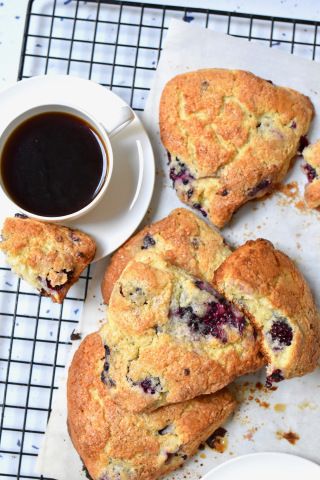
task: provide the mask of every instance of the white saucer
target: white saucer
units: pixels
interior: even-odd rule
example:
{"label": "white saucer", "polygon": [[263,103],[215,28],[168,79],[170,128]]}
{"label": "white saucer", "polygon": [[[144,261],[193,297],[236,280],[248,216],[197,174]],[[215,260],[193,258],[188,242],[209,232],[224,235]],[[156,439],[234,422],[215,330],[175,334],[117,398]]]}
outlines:
{"label": "white saucer", "polygon": [[[141,222],[146,212],[152,197],[155,175],[154,155],[149,139],[139,118],[136,116],[132,123],[111,139],[114,155],[114,168],[110,184],[105,195],[99,204],[87,214],[71,222],[64,222],[68,226],[80,229],[92,236],[97,244],[96,261],[111,253],[127,240]],[[108,128],[114,111],[126,103],[111,91],[94,82],[76,77],[61,75],[50,75],[34,77],[21,81],[0,93],[0,135],[8,123],[21,112],[38,104],[49,103],[66,103],[76,105],[90,113]],[[7,199],[0,188],[0,222],[2,223],[5,217],[14,215],[17,211]]]}
{"label": "white saucer", "polygon": [[310,480],[320,480],[320,466],[308,460],[301,457],[289,454],[269,452],[250,454],[238,457],[220,465],[212,470],[201,479],[204,480],[271,480],[300,480],[303,478]]}

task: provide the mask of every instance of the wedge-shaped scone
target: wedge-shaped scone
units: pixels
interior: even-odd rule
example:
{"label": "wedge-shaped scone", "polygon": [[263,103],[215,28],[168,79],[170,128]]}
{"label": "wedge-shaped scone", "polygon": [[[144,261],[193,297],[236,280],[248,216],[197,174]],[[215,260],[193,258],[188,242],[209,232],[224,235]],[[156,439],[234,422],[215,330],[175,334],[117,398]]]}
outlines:
{"label": "wedge-shaped scone", "polygon": [[249,241],[234,252],[222,265],[217,271],[215,277],[217,290],[231,301],[235,303],[250,319],[261,334],[262,350],[268,363],[267,374],[267,385],[288,378],[303,375],[315,369],[320,355],[320,324],[319,315],[309,288],[305,280],[291,259],[281,252],[275,249],[271,243],[266,240],[261,239],[254,241]]}
{"label": "wedge-shaped scone", "polygon": [[221,389],[240,375],[257,370],[263,364],[254,330],[251,325],[241,313],[213,290],[209,284],[188,274],[183,270],[171,264],[160,255],[147,250],[138,254],[128,264],[115,284],[109,303],[108,320],[100,332],[106,347],[105,367],[102,377],[113,399],[125,409],[137,412],[153,410],[161,406],[191,399],[199,395],[212,393]]}
{"label": "wedge-shaped scone", "polygon": [[101,381],[105,350],[100,335],[96,333],[86,337],[75,354],[69,370],[68,383],[68,425],[71,438],[89,473],[93,480],[153,480],[180,467],[188,457],[195,453],[200,443],[210,436],[228,417],[235,408],[235,402],[230,393],[224,390],[212,395],[200,397],[194,400],[164,407],[150,414],[134,414],[124,411],[110,399],[108,387]]}
{"label": "wedge-shaped scone", "polygon": [[105,303],[109,303],[110,297],[114,284],[129,261],[138,253],[145,250],[154,251],[161,255],[171,263],[182,268],[191,274],[211,282],[216,269],[231,252],[221,235],[187,209],[180,208],[172,211],[169,216],[143,229],[123,245],[113,256],[104,276],[102,287],[102,292]]}
{"label": "wedge-shaped scone", "polygon": [[304,169],[307,175],[308,183],[305,188],[305,200],[309,208],[316,208],[320,206],[320,140],[314,144],[310,145],[303,150],[303,156],[306,163],[304,166]]}
{"label": "wedge-shaped scone", "polygon": [[312,104],[306,96],[288,88],[279,87],[248,72],[217,69],[205,69],[176,76],[167,83],[163,91],[160,104],[160,132],[162,141],[169,154],[170,176],[180,199],[210,218],[215,225],[222,227],[230,220],[232,215],[241,205],[254,198],[260,197],[271,191],[284,177],[289,167],[291,159],[297,154],[301,137],[307,134],[314,111]]}
{"label": "wedge-shaped scone", "polygon": [[72,285],[77,281],[81,273],[94,258],[96,248],[95,243],[88,235],[80,231],[67,228],[59,225],[42,222],[21,216],[13,218],[7,218],[4,223],[2,231],[2,240],[0,248],[7,256],[7,260],[13,271],[45,296],[49,296],[54,302],[61,303]]}

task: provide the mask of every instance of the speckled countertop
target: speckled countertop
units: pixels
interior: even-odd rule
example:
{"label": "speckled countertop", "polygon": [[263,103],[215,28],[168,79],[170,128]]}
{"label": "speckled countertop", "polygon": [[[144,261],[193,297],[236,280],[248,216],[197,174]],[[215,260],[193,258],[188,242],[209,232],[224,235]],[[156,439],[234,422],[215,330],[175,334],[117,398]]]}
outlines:
{"label": "speckled countertop", "polygon": [[[178,4],[188,7],[195,6],[223,10],[270,15],[313,20],[320,20],[320,2],[313,0],[270,0],[266,1],[256,0],[183,0],[185,1],[164,0],[160,2],[152,0],[148,3]],[[18,69],[25,17],[28,0],[0,0],[0,89],[4,88],[16,81]],[[58,0],[58,3],[70,3],[74,0]]]}

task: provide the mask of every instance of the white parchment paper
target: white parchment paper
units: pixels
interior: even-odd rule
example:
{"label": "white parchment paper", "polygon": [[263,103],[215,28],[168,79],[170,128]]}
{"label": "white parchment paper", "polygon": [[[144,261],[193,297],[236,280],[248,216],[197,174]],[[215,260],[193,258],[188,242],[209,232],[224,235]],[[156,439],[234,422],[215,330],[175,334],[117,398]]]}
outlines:
{"label": "white parchment paper", "polygon": [[[161,92],[166,82],[176,74],[200,68],[216,67],[248,70],[277,84],[295,88],[311,98],[319,115],[320,109],[320,64],[267,48],[263,46],[217,33],[175,20],[170,26],[152,90],[143,117],[144,122],[153,143],[157,164],[157,181],[152,203],[145,222],[151,222],[164,217],[174,208],[181,205],[168,178],[166,154],[160,142],[158,122],[158,108]],[[283,382],[276,391],[268,392],[256,386],[257,381],[264,383],[264,372],[238,380],[238,397],[241,402],[235,417],[226,425],[228,447],[223,454],[207,448],[186,464],[183,468],[168,478],[195,480],[220,463],[236,455],[260,451],[281,451],[301,455],[320,463],[320,370],[301,378]],[[294,259],[310,283],[317,301],[320,306],[319,274],[320,258],[320,214],[316,212],[307,212],[295,205],[302,199],[306,176],[301,172],[301,159],[289,172],[286,182],[297,182],[298,194],[292,198],[278,192],[265,200],[250,202],[238,212],[222,234],[233,245],[238,245],[250,238],[264,237],[270,240]],[[59,480],[74,480],[84,477],[80,460],[72,446],[66,429],[66,396],[65,385],[61,386],[56,396],[48,428],[38,462],[38,470],[46,476]],[[96,330],[105,317],[104,308],[101,304],[100,283],[106,262],[101,262],[95,266],[95,272],[79,328],[82,334]],[[316,115],[309,138],[312,142],[320,137],[320,116]],[[291,431],[293,444],[285,438]]]}

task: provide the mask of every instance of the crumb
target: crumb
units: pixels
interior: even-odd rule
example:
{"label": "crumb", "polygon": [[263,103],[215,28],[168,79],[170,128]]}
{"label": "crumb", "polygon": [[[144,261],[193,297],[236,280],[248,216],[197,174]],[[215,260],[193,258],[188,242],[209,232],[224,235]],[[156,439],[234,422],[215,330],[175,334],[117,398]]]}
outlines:
{"label": "crumb", "polygon": [[274,405],[274,410],[277,412],[284,412],[286,409],[286,404],[280,403],[278,403]]}
{"label": "crumb", "polygon": [[314,404],[307,401],[305,401],[300,403],[299,402],[298,407],[301,410],[309,409],[314,410],[318,409],[316,408],[318,407]]}
{"label": "crumb", "polygon": [[226,428],[220,427],[206,440],[207,445],[211,448],[215,450],[220,453],[224,453],[227,448],[228,444],[226,436],[227,432]]}
{"label": "crumb", "polygon": [[300,438],[301,437],[297,434],[293,432],[289,431],[290,432],[285,432],[277,431],[276,434],[277,438],[280,440],[284,439],[288,441],[290,444],[295,445],[296,443]]}
{"label": "crumb", "polygon": [[260,399],[256,398],[255,400],[257,404],[259,404],[260,407],[267,409],[271,406],[270,405],[268,402],[262,401]]}
{"label": "crumb", "polygon": [[307,210],[307,208],[303,200],[300,200],[296,202],[295,205],[296,208],[303,212],[306,212]]}
{"label": "crumb", "polygon": [[71,341],[80,340],[81,340],[82,337],[80,333],[79,332],[75,332],[75,329],[74,329],[71,334],[70,337]]}
{"label": "crumb", "polygon": [[253,441],[253,437],[254,435],[257,431],[258,430],[257,427],[253,427],[247,431],[247,433],[243,435],[243,437],[244,439],[249,441]]}
{"label": "crumb", "polygon": [[279,185],[277,190],[282,193],[289,198],[295,198],[297,197],[299,193],[299,189],[298,185],[296,181],[294,181],[287,184],[281,184]]}

